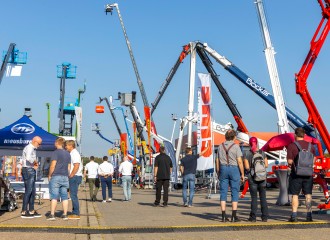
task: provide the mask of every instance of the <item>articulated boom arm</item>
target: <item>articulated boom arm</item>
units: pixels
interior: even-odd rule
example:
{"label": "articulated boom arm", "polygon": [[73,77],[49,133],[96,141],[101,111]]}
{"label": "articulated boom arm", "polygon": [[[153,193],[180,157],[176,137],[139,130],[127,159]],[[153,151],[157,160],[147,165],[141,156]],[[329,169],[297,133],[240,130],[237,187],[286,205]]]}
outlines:
{"label": "articulated boom arm", "polygon": [[124,112],[124,109],[121,107],[116,107],[112,109],[116,110],[120,110],[121,111],[123,116],[126,129],[128,136],[130,147],[132,151],[134,148],[134,146],[131,136],[127,122],[127,117]]}
{"label": "articulated boom arm", "polygon": [[210,74],[214,82],[227,105],[231,112],[237,124],[238,125],[237,130],[241,132],[248,133],[248,130],[243,121],[241,115],[236,107],[236,106],[232,101],[224,87],[222,85],[218,78],[218,76],[213,67],[212,68],[212,63],[205,52],[204,48],[198,44],[196,46],[196,50],[198,54],[204,65]]}
{"label": "articulated boom arm", "polygon": [[174,66],[170,71],[170,72],[162,85],[160,90],[155,100],[151,105],[152,105],[151,111],[151,115],[152,115],[157,106],[165,92],[177,70],[185,58],[190,52],[190,44],[188,44],[184,46],[183,45],[183,49],[179,57]]}
{"label": "articulated boom arm", "polygon": [[104,137],[100,132],[101,131],[96,131],[97,134],[103,139],[111,144],[113,144],[115,143],[110,140]]}
{"label": "articulated boom arm", "polygon": [[[198,45],[203,47],[206,52],[210,55],[231,74],[259,96],[260,97],[275,109],[276,109],[275,100],[273,95],[266,89],[260,85],[241,70],[231,62],[225,57],[221,55],[213,49],[209,47],[206,43],[199,43]],[[307,123],[303,120],[286,106],[285,108],[289,120],[297,127],[303,127],[308,135],[315,136],[314,132],[314,128]]]}
{"label": "articulated boom arm", "polygon": [[143,100],[144,106],[149,106],[146,93],[144,88],[143,83],[140,77],[135,59],[134,57],[132,48],[129,40],[128,37],[124,24],[120,11],[118,4],[119,3],[116,3],[112,4],[107,4],[106,7],[106,12],[112,12],[112,9],[115,8],[117,9],[118,16],[121,24],[123,33],[125,38],[126,43],[129,53],[132,63],[137,80],[137,81],[141,95]]}
{"label": "articulated boom arm", "polygon": [[[308,122],[312,124],[318,131],[328,151],[330,152],[330,138],[329,133],[317,109],[307,88],[307,80],[312,68],[329,32],[330,26],[329,18],[330,16],[330,0],[325,0],[325,4],[322,0],[318,0],[321,7],[322,11],[323,18],[319,24],[310,44],[310,50],[300,70],[296,75],[296,93],[300,95],[309,113]],[[323,157],[323,153],[321,145],[319,143],[318,148],[322,158]]]}
{"label": "articulated boom arm", "polygon": [[122,133],[117,121],[117,120],[112,108],[111,108],[108,98],[104,97],[106,98],[101,98],[100,96],[99,100],[100,98],[100,104],[104,99],[106,102],[112,117],[116,126],[116,128],[120,137],[121,134]]}

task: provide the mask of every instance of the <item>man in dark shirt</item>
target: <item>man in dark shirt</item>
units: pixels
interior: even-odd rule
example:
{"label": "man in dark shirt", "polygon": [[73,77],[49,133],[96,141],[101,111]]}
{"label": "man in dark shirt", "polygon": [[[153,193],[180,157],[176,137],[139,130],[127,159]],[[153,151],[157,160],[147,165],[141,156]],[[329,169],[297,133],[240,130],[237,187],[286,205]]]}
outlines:
{"label": "man in dark shirt", "polygon": [[172,168],[173,167],[171,159],[165,152],[165,150],[164,146],[160,146],[160,154],[155,158],[154,167],[154,180],[156,183],[156,199],[154,203],[154,206],[159,206],[160,204],[161,197],[161,193],[162,187],[164,191],[163,198],[163,206],[167,208],[168,200],[168,195],[169,181],[171,176]]}
{"label": "man in dark shirt", "polygon": [[[306,199],[306,203],[307,215],[306,220],[311,223],[312,219],[312,198],[313,180],[313,176],[300,176],[296,174],[296,170],[295,166],[297,166],[297,161],[299,150],[295,143],[291,143],[287,149],[287,158],[288,164],[291,168],[291,173],[289,179],[289,193],[292,194],[292,214],[289,220],[291,222],[297,222],[297,214],[298,206],[299,202],[298,197],[302,190]],[[304,140],[304,136],[305,132],[303,128],[299,127],[295,129],[295,137],[296,141],[300,144],[301,148],[307,150],[310,143]],[[315,156],[315,150],[313,146],[311,146],[311,153]],[[314,159],[315,162],[315,157]]]}
{"label": "man in dark shirt", "polygon": [[69,178],[68,178],[70,170],[71,164],[71,158],[70,153],[63,149],[64,142],[65,140],[60,137],[56,139],[55,144],[56,149],[53,153],[51,158],[51,162],[49,170],[49,175],[48,177],[49,181],[49,185],[51,205],[51,213],[47,216],[47,220],[51,220],[51,221],[55,220],[55,212],[58,198],[61,198],[62,203],[63,207],[63,211],[62,220],[68,220],[67,214],[68,206],[68,194],[67,190],[69,189]]}
{"label": "man in dark shirt", "polygon": [[[183,201],[183,206],[188,207],[192,207],[192,203],[194,195],[195,182],[195,178],[197,166],[197,159],[205,153],[207,152],[208,148],[206,148],[199,154],[193,155],[192,153],[192,149],[191,147],[187,147],[185,151],[186,155],[181,159],[180,170],[183,180],[183,189],[182,193]],[[189,184],[189,200],[187,204],[187,187]]]}

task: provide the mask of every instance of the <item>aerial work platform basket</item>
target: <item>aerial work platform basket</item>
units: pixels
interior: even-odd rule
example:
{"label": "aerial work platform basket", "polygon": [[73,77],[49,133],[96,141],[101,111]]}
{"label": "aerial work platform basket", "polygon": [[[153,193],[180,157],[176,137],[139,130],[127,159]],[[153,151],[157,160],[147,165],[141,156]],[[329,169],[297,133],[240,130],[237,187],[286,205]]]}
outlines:
{"label": "aerial work platform basket", "polygon": [[[19,50],[15,49],[12,53],[11,55],[10,53],[10,59],[9,57],[8,63],[17,64],[26,64],[27,60],[27,52],[19,52]],[[8,51],[3,51],[2,57],[2,61],[4,61],[5,57],[6,56]]]}
{"label": "aerial work platform basket", "polygon": [[[75,79],[76,77],[76,70],[77,66],[74,66],[67,62],[63,62],[62,65],[57,65],[57,78],[61,78],[63,77],[67,79]],[[66,69],[66,71],[63,70]],[[62,75],[65,74],[65,76]]]}

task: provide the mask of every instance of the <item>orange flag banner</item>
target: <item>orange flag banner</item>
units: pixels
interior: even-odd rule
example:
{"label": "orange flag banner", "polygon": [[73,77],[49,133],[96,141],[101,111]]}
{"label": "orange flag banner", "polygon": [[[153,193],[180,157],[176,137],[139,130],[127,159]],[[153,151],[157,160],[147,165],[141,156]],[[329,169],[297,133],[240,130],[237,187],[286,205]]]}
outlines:
{"label": "orange flag banner", "polygon": [[121,151],[124,157],[128,156],[127,155],[127,133],[122,133],[120,136],[120,145]]}
{"label": "orange flag banner", "polygon": [[151,151],[152,153],[150,145],[151,139],[151,116],[150,107],[146,106],[144,106],[144,110],[146,123],[148,138],[148,144],[150,148],[149,153],[150,151],[150,165],[152,161],[151,158],[151,154],[152,156]]}

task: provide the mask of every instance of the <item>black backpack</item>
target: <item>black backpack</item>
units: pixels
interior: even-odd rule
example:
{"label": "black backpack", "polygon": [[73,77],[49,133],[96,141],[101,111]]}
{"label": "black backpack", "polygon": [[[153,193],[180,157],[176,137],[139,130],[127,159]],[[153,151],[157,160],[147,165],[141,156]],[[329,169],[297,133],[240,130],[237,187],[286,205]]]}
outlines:
{"label": "black backpack", "polygon": [[297,147],[299,151],[297,158],[297,163],[295,166],[295,171],[298,176],[312,176],[313,174],[314,155],[313,154],[311,151],[311,143],[309,143],[307,151],[306,149],[302,149],[301,145],[296,141],[294,143]]}

